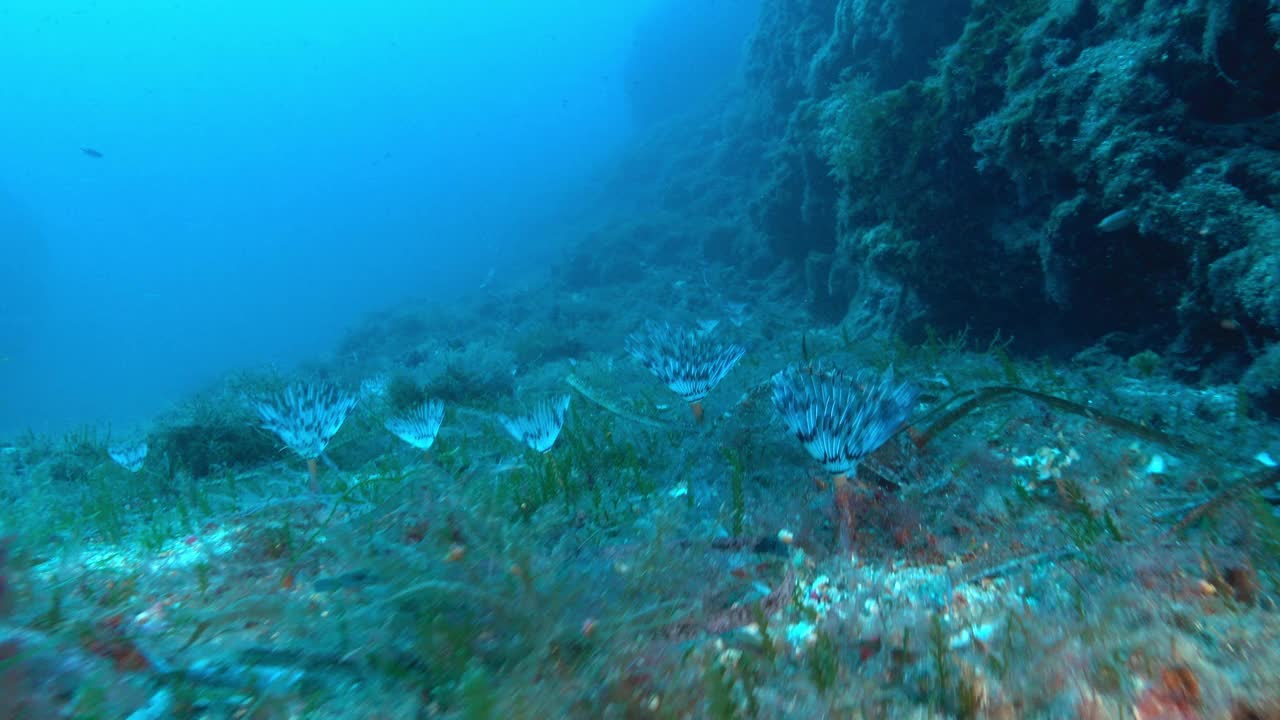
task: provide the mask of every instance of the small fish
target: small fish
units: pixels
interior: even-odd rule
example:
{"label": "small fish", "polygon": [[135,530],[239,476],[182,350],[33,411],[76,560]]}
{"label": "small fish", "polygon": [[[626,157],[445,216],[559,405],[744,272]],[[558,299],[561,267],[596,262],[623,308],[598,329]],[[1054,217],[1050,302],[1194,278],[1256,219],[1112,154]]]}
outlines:
{"label": "small fish", "polygon": [[80,149],[82,153],[91,158],[100,159],[104,157],[103,153],[93,148],[89,147],[81,147]]}
{"label": "small fish", "polygon": [[1106,233],[1114,232],[1125,228],[1132,224],[1137,218],[1136,212],[1131,209],[1126,208],[1113,213],[1102,219],[1096,226],[1099,231]]}

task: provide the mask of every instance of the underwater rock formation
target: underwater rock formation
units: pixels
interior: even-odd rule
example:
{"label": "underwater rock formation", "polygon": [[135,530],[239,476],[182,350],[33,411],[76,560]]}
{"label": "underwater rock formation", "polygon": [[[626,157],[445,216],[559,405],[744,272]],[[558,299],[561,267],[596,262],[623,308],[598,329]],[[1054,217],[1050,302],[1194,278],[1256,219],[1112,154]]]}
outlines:
{"label": "underwater rock formation", "polygon": [[[1139,344],[1178,342],[1186,354],[1223,346],[1216,330],[1226,316],[1257,334],[1280,329],[1257,262],[1278,234],[1274,210],[1276,151],[1276,98],[1263,90],[1280,82],[1280,52],[1263,3],[1052,3],[1036,0],[1013,4],[976,1],[958,23],[957,4],[835,3],[774,2],[759,33],[749,74],[772,106],[791,109],[779,139],[794,159],[774,174],[778,181],[757,199],[759,225],[775,250],[832,254],[832,272],[866,264],[882,270],[919,294],[935,324],[970,324],[1045,340],[1054,335],[1079,344],[1116,330],[1135,333]],[[776,217],[814,218],[818,207],[830,208],[820,230],[797,242]],[[1099,221],[1123,210],[1135,219],[1128,227],[1099,228]],[[940,54],[931,70],[901,60]],[[820,157],[836,182],[805,167]],[[841,279],[828,277],[827,290],[840,297]],[[905,31],[919,26],[935,29],[928,36]]]}
{"label": "underwater rock formation", "polygon": [[[1101,342],[1123,355],[1153,349],[1168,357],[1174,373],[1216,381],[1237,380],[1280,336],[1280,92],[1280,2],[1207,0],[972,0],[766,0],[744,69],[746,94],[718,115],[654,138],[644,156],[676,158],[648,173],[662,210],[674,216],[741,222],[748,228],[705,260],[740,262],[745,271],[762,275],[782,262],[803,282],[815,316],[856,328],[890,313],[894,329],[913,335],[929,325],[948,333],[968,326],[979,334],[1011,333],[1022,352],[1064,354]],[[1253,399],[1276,405],[1277,381],[1265,379],[1250,384]],[[671,147],[682,144],[699,149],[694,161]]]}

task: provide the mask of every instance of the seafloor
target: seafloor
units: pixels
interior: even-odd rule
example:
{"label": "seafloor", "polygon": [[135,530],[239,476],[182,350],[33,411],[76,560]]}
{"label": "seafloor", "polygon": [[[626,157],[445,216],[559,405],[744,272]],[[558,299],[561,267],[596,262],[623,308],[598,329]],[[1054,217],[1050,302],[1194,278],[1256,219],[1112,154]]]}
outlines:
{"label": "seafloor", "polygon": [[[1280,0],[764,0],[739,81],[710,108],[653,124],[566,211],[571,221],[528,230],[564,240],[545,272],[518,280],[499,267],[492,285],[450,303],[399,307],[365,321],[326,357],[290,372],[246,371],[216,383],[141,429],[150,452],[136,475],[112,462],[107,449],[140,436],[91,427],[64,437],[15,437],[1,445],[0,718],[912,718],[1280,718],[1280,433]],[[920,392],[909,423],[838,486],[785,431],[771,400],[770,378],[785,367],[893,370]],[[650,320],[685,324],[747,348],[745,357],[706,399],[702,422],[625,351],[625,338]],[[307,468],[262,428],[250,402],[293,381],[334,383],[361,398],[328,449],[313,491]],[[495,419],[557,392],[572,395],[568,426],[549,454],[526,452]],[[383,421],[432,396],[446,403],[444,427],[427,455],[386,432]]]}
{"label": "seafloor", "polygon": [[[306,468],[257,425],[246,399],[287,379],[260,372],[230,377],[157,420],[147,433],[151,455],[136,476],[110,461],[106,432],[90,429],[61,438],[26,436],[3,445],[4,575],[0,718],[839,717],[1280,717],[1280,523],[1267,499],[1280,446],[1231,387],[1193,389],[1170,380],[1159,363],[1127,362],[1098,350],[1056,363],[1012,359],[1002,339],[930,335],[923,344],[810,328],[804,309],[712,271],[685,278],[656,274],[629,284],[569,293],[551,283],[476,295],[451,306],[404,307],[367,321],[330,357],[299,374],[365,390],[322,464],[317,495],[309,491]],[[922,392],[911,424],[861,465],[849,503],[838,503],[825,475],[783,429],[768,396],[769,377],[787,364],[893,369]],[[744,359],[708,398],[703,422],[623,351],[624,337],[650,316],[714,327],[714,336],[749,347]],[[572,392],[571,418],[554,449],[544,456],[525,451],[496,424],[493,414],[553,392]],[[426,457],[386,432],[383,420],[426,394],[445,399],[448,412],[439,439]]]}

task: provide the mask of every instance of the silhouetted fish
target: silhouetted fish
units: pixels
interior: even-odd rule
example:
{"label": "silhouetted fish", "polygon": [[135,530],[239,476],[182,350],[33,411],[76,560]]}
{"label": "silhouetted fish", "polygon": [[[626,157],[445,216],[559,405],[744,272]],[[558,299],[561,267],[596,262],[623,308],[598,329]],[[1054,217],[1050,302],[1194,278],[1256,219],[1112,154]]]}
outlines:
{"label": "silhouetted fish", "polygon": [[100,159],[104,157],[103,153],[93,148],[87,147],[81,147],[80,150],[86,155],[91,158]]}
{"label": "silhouetted fish", "polygon": [[1099,231],[1106,233],[1115,232],[1131,225],[1137,220],[1137,214],[1132,208],[1126,208],[1112,213],[1101,220],[1096,227]]}

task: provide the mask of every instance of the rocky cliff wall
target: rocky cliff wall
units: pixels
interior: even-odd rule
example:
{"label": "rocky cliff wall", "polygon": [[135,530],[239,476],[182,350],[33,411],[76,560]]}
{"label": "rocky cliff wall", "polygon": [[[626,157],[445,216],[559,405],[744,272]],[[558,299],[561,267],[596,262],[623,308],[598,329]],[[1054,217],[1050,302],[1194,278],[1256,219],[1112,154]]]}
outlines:
{"label": "rocky cliff wall", "polygon": [[1280,373],[1280,73],[1280,0],[764,0],[738,92],[715,116],[690,118],[650,137],[616,176],[630,188],[647,187],[645,222],[669,226],[672,234],[694,237],[706,260],[739,263],[745,272],[765,272],[783,263],[802,283],[816,318],[858,328],[891,328],[909,335],[925,328],[1013,334],[1022,352],[1064,354],[1099,343],[1122,355],[1152,349],[1184,376],[1217,381],[1242,379],[1258,399],[1272,403]]}

